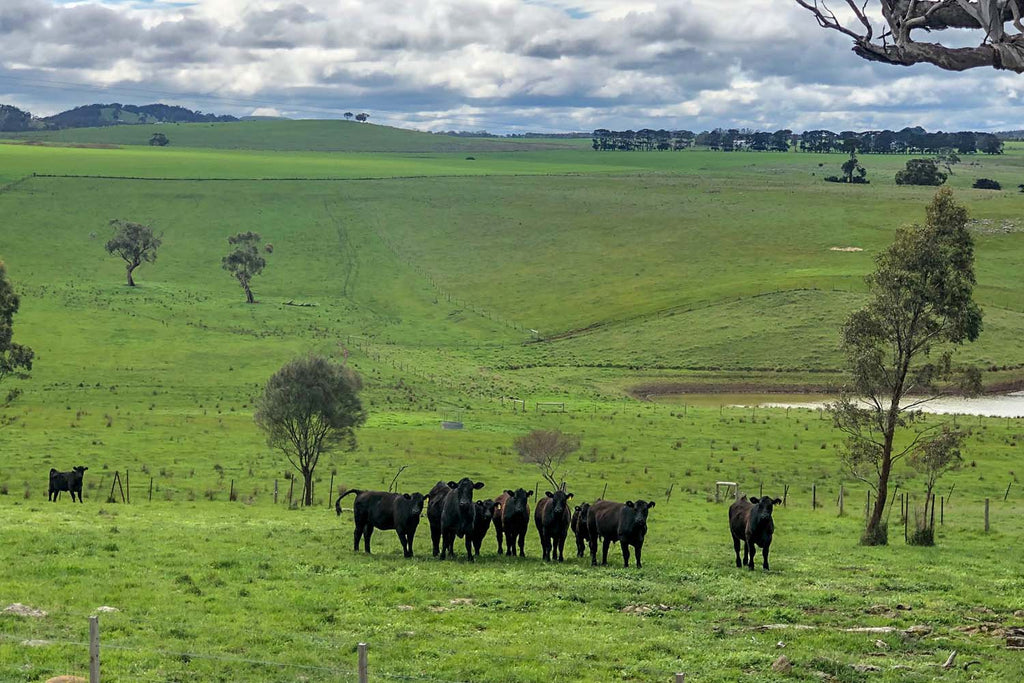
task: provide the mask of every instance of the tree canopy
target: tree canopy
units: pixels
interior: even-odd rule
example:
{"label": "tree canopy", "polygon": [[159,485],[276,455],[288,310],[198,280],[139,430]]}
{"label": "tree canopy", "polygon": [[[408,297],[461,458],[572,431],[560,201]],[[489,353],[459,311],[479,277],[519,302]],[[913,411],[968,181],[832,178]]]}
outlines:
{"label": "tree canopy", "polygon": [[[20,306],[20,300],[8,278],[5,265],[0,260],[0,383],[10,376],[26,377],[32,366],[34,355],[32,348],[13,342],[13,318]],[[4,397],[0,397],[0,408],[10,404],[19,392],[11,391]],[[0,427],[8,421],[0,419]]]}
{"label": "tree canopy", "polygon": [[135,287],[133,271],[143,263],[152,263],[156,261],[157,251],[162,242],[162,238],[154,234],[152,227],[142,224],[115,219],[110,221],[110,225],[114,228],[115,232],[112,238],[106,243],[105,247],[108,253],[119,256],[125,261],[126,267],[127,285]]}
{"label": "tree canopy", "polygon": [[336,364],[321,356],[310,355],[290,361],[269,379],[254,411],[254,421],[265,432],[268,445],[281,450],[295,469],[303,475],[305,485],[303,499],[305,505],[312,505],[313,475],[321,454],[340,446],[351,451],[356,445],[354,429],[365,422],[366,415],[358,395],[362,385],[359,375],[347,366]]}
{"label": "tree canopy", "polygon": [[[846,35],[853,40],[853,51],[864,59],[897,65],[931,64],[947,70],[960,71],[980,67],[989,67],[1024,72],[1024,0],[876,0],[839,0],[829,3],[824,0],[795,0],[798,4],[811,12],[820,26]],[[920,42],[914,39],[915,32],[932,33],[953,29],[947,44],[935,42]],[[971,34],[978,43],[975,47],[960,47],[964,41],[959,36],[965,33]]]}
{"label": "tree canopy", "polygon": [[[959,383],[949,384],[953,379],[952,352],[960,344],[976,340],[981,331],[982,312],[972,298],[975,282],[973,241],[967,229],[968,211],[955,202],[951,189],[941,188],[926,210],[926,223],[898,229],[894,242],[876,257],[876,270],[866,278],[870,297],[865,307],[853,313],[842,328],[842,345],[852,380],[843,397],[830,406],[835,426],[848,436],[843,460],[853,475],[875,488],[876,498],[863,538],[867,544],[884,543],[886,536],[882,521],[893,464],[912,452],[959,445],[947,432],[934,436],[935,425],[917,428],[917,407],[948,390],[971,395],[979,389],[980,373],[973,369],[964,370]],[[910,431],[909,443],[896,443],[897,430]],[[946,382],[946,389],[939,389],[940,382]]]}

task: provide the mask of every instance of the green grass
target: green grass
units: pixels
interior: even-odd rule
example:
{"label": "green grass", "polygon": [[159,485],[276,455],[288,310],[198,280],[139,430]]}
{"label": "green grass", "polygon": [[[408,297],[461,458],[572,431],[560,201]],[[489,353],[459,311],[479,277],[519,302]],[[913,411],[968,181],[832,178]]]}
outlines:
{"label": "green grass", "polygon": [[[792,659],[797,680],[934,680],[949,649],[982,664],[941,673],[944,680],[1018,680],[1024,670],[996,635],[963,631],[982,624],[1011,625],[1024,599],[1011,550],[1019,545],[1021,421],[970,418],[965,468],[942,481],[956,489],[935,549],[905,547],[893,516],[890,548],[858,547],[865,488],[840,470],[837,433],[815,412],[728,408],[680,397],[656,405],[627,398],[633,386],[658,383],[772,389],[840,382],[836,327],[863,298],[862,278],[899,223],[920,220],[932,189],[894,187],[890,176],[905,158],[864,159],[872,185],[848,188],[820,182],[840,156],[749,154],[600,154],[578,150],[490,153],[377,154],[0,145],[0,186],[35,173],[182,178],[223,177],[234,181],[31,178],[0,191],[0,254],[23,299],[14,337],[38,352],[31,380],[14,384],[25,391],[8,413],[19,420],[0,434],[0,544],[0,606],[19,601],[51,612],[41,621],[0,614],[0,680],[35,681],[84,668],[84,637],[86,616],[103,603],[123,610],[103,617],[105,680],[343,680],[354,667],[356,642],[371,644],[371,672],[452,680],[667,680],[677,670],[701,681],[774,676],[769,666],[782,652]],[[510,454],[514,437],[538,426],[580,433],[583,447],[570,463],[569,480],[578,500],[656,498],[643,570],[541,565],[533,530],[524,563],[494,558],[491,539],[478,566],[432,561],[424,522],[411,563],[400,558],[394,533],[377,532],[372,558],[351,551],[351,519],[328,511],[330,484],[385,489],[403,464],[402,490],[427,490],[435,481],[469,475],[486,481],[485,495],[540,480]],[[288,464],[265,446],[251,419],[253,401],[269,375],[289,359],[310,350],[344,358],[364,375],[369,416],[355,453],[329,455],[318,468],[315,510],[286,510]],[[1020,379],[1024,233],[1016,232],[977,235],[978,299],[986,312],[984,335],[960,356],[986,365],[988,382]],[[790,505],[778,513],[771,574],[734,569],[724,506],[709,501],[715,480],[740,480],[745,491],[778,494],[789,484]],[[1007,155],[958,168],[952,182],[974,217],[1017,226],[1024,194],[969,190],[974,176],[994,177],[1011,188],[1024,156],[1013,147]],[[126,288],[122,264],[102,250],[112,217],[150,223],[165,236],[157,261],[136,271],[139,288]],[[220,265],[229,233],[254,229],[275,246],[265,273],[254,281],[255,307]],[[46,471],[87,464],[85,505],[45,503]],[[925,636],[863,634],[843,628],[921,624],[934,629]],[[104,504],[115,472],[129,471],[133,505]],[[902,488],[920,496],[921,484],[901,465],[895,474]],[[847,486],[847,516],[838,519],[834,502],[841,481]],[[983,499],[993,500],[993,532],[981,532]],[[537,401],[565,401],[566,414],[537,413]],[[466,430],[441,431],[444,415],[462,414]],[[635,615],[623,607],[661,604],[672,609]],[[526,398],[530,413],[512,413],[507,396]],[[858,674],[853,664],[881,665],[881,674]],[[759,630],[780,622],[816,628]],[[831,252],[831,246],[859,246],[863,252]],[[809,509],[813,485],[823,508]],[[56,642],[28,648],[30,638]]]}

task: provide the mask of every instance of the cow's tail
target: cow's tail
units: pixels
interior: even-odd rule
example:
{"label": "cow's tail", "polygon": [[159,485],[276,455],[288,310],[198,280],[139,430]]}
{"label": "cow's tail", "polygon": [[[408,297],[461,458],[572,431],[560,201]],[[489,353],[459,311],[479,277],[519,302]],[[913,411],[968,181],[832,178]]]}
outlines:
{"label": "cow's tail", "polygon": [[336,501],[335,506],[336,514],[340,517],[342,510],[340,503],[341,499],[348,495],[355,493],[357,495],[363,491],[356,489],[350,489],[339,496]]}

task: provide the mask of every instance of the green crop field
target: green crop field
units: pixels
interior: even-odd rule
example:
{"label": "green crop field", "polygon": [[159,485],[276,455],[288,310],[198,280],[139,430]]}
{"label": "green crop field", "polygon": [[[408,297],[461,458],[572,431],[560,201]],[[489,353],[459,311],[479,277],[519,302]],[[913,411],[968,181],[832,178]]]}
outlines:
{"label": "green crop field", "polygon": [[[4,382],[24,392],[5,413],[18,420],[0,431],[1,608],[16,602],[47,611],[41,619],[0,612],[0,680],[35,681],[87,669],[86,617],[104,604],[121,611],[102,614],[104,680],[354,680],[356,642],[370,643],[371,678],[444,681],[667,680],[678,670],[699,681],[782,676],[770,667],[784,653],[794,680],[1021,680],[1020,653],[1004,649],[1004,628],[1023,625],[1024,592],[1013,550],[1021,544],[1021,420],[960,418],[972,431],[963,468],[941,481],[943,496],[954,486],[935,548],[905,546],[897,502],[887,548],[859,547],[866,488],[842,472],[837,434],[817,411],[727,407],[728,400],[669,397],[659,404],[631,398],[663,386],[824,389],[842,381],[837,326],[863,299],[863,277],[900,223],[920,221],[933,189],[896,187],[891,179],[906,157],[863,158],[871,185],[849,187],[821,182],[844,160],[840,155],[745,153],[594,153],[573,141],[515,141],[502,151],[473,140],[413,136],[347,123],[336,147],[316,146],[324,131],[287,121],[229,125],[220,144],[198,127],[163,149],[0,144],[0,255],[22,298],[14,338],[37,351],[31,380]],[[424,520],[413,560],[404,560],[393,532],[376,532],[373,557],[352,552],[351,512],[338,519],[329,507],[338,486],[385,489],[403,465],[399,489],[427,491],[438,478],[485,480],[484,497],[541,480],[512,451],[513,438],[539,426],[581,435],[567,479],[577,499],[655,499],[642,570],[623,569],[616,548],[606,569],[572,558],[544,567],[533,528],[522,561],[496,557],[490,536],[478,564],[433,560]],[[1007,386],[1024,378],[1023,222],[1024,149],[1010,147],[1005,156],[966,158],[950,181],[976,221],[977,298],[986,313],[983,336],[958,357],[982,365],[988,386]],[[349,363],[363,374],[368,417],[355,452],[331,454],[317,469],[314,509],[289,509],[289,465],[266,445],[252,421],[252,405],[269,375],[290,359],[312,350]],[[714,482],[739,481],[744,492],[781,496],[771,573],[735,569],[724,502],[714,503]],[[103,250],[111,218],[149,223],[164,237],[157,260],[136,270],[137,288],[125,287],[123,265]],[[252,229],[273,245],[252,306],[220,264],[230,234]],[[87,464],[85,504],[46,503],[46,471]],[[127,127],[68,133],[62,143],[132,142],[79,136],[135,134]],[[116,473],[129,473],[131,504],[106,502]],[[920,506],[922,483],[901,466],[896,479]],[[969,189],[975,177],[995,178],[1008,190]],[[243,127],[258,124],[266,144],[257,150]],[[983,533],[984,499],[991,499],[992,531]],[[462,419],[465,430],[440,430],[443,418]],[[565,412],[543,412],[538,402],[565,403]],[[835,507],[841,483],[846,492],[844,516]],[[525,400],[528,412],[513,412],[512,396]],[[957,666],[938,668],[955,648]]]}

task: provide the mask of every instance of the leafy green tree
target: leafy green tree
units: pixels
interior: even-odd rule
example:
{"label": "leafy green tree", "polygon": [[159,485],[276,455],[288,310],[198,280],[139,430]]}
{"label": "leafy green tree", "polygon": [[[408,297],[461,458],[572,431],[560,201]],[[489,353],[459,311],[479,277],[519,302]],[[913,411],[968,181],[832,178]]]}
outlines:
{"label": "leafy green tree", "polygon": [[[853,475],[873,487],[877,495],[861,542],[872,545],[886,543],[886,530],[882,522],[893,465],[909,453],[932,447],[947,436],[933,434],[939,425],[920,426],[918,406],[942,394],[936,383],[950,381],[954,375],[951,359],[953,350],[962,343],[976,340],[982,328],[982,312],[972,298],[975,283],[973,239],[967,229],[968,211],[955,202],[951,189],[942,188],[926,210],[926,223],[898,229],[893,243],[876,257],[876,270],[866,278],[870,298],[864,308],[853,313],[842,328],[842,345],[853,383],[839,400],[829,406],[834,425],[847,436],[843,460]],[[975,368],[964,371],[956,390],[964,394],[974,394],[980,389],[980,374]],[[909,435],[897,444],[898,431]]]}
{"label": "leafy green tree", "polygon": [[109,254],[121,257],[125,262],[126,266],[127,284],[132,287],[136,286],[133,276],[133,271],[142,264],[155,262],[157,257],[157,250],[162,242],[162,237],[154,234],[152,227],[142,224],[115,219],[110,221],[110,225],[114,228],[115,232],[113,236],[104,246]]}
{"label": "leafy green tree", "polygon": [[[34,356],[32,349],[13,341],[13,318],[19,309],[20,300],[8,278],[5,265],[0,261],[0,384],[10,376],[26,378],[31,369]],[[0,408],[7,408],[21,392],[12,389],[4,398],[0,399]],[[0,426],[5,426],[14,420],[0,416]]]}
{"label": "leafy green tree", "polygon": [[228,237],[228,243],[234,247],[230,253],[222,258],[222,267],[235,277],[245,292],[247,303],[253,304],[255,301],[250,286],[252,278],[260,274],[265,266],[267,261],[260,255],[260,248],[261,236],[257,233],[249,231]]}
{"label": "leafy green tree", "polygon": [[917,185],[936,186],[941,185],[947,180],[947,175],[939,171],[937,162],[932,159],[912,159],[907,161],[905,169],[897,172],[895,178],[896,185]]}
{"label": "leafy green tree", "polygon": [[850,157],[841,167],[846,183],[859,183],[861,184],[869,182],[865,179],[866,171],[857,158],[855,149],[850,149]]}
{"label": "leafy green tree", "polygon": [[321,454],[340,446],[350,451],[356,446],[354,429],[365,422],[366,415],[358,395],[362,385],[359,375],[347,366],[336,364],[321,356],[310,355],[290,361],[270,378],[256,406],[254,421],[265,432],[268,445],[281,450],[295,469],[299,471],[304,481],[304,504],[308,506],[313,503],[313,476]]}
{"label": "leafy green tree", "polygon": [[149,146],[167,146],[169,143],[169,138],[163,133],[159,132],[152,135],[149,141]]}
{"label": "leafy green tree", "polygon": [[575,435],[566,434],[557,430],[534,430],[515,439],[514,446],[519,455],[522,462],[537,465],[544,479],[556,490],[561,489],[565,476],[565,472],[558,473],[563,468],[566,458],[580,448],[580,438]]}

